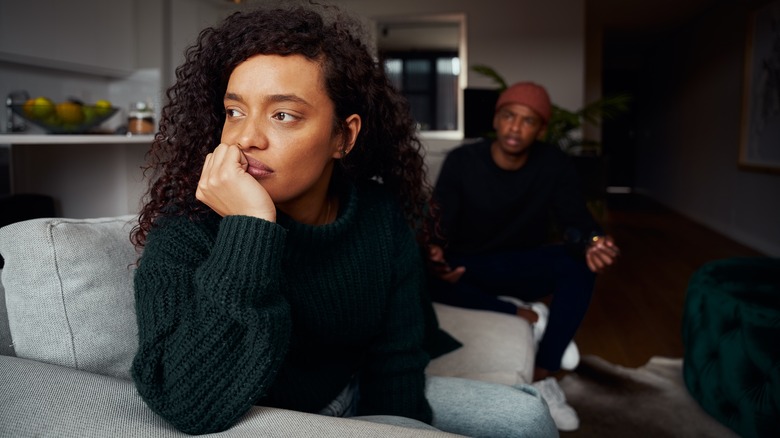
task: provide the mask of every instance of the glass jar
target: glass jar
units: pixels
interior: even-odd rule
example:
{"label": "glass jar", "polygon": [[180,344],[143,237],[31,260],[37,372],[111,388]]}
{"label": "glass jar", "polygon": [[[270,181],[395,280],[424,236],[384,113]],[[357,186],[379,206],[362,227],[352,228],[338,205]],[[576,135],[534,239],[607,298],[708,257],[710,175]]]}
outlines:
{"label": "glass jar", "polygon": [[128,116],[128,133],[133,134],[153,134],[155,130],[154,113],[151,106],[144,102],[135,102],[130,105]]}

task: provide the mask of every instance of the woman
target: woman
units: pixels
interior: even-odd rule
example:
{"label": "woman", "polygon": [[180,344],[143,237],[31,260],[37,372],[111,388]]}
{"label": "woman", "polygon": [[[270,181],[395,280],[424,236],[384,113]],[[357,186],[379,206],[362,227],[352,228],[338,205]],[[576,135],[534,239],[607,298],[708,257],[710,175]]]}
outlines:
{"label": "woman", "polygon": [[[429,195],[419,144],[403,98],[391,87],[382,70],[341,18],[328,25],[314,11],[298,8],[235,13],[219,27],[204,30],[177,71],[177,82],[170,90],[152,150],[150,166],[156,173],[132,239],[144,251],[135,275],[139,345],[131,373],[140,394],[153,410],[185,433],[224,431],[256,404],[334,415],[395,415],[444,427],[450,412],[432,413],[430,400],[459,385],[426,381],[424,371],[430,356],[423,348],[426,316],[431,335],[437,333],[431,305],[423,293],[425,280],[421,251],[429,233],[415,228],[421,222]],[[512,390],[527,397],[532,426],[546,431],[548,420],[537,396]]]}

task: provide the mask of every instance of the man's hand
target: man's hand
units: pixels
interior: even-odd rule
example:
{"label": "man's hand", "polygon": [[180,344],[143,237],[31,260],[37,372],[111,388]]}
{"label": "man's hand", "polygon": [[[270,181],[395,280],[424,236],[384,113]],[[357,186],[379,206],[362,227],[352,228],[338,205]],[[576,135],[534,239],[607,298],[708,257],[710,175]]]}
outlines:
{"label": "man's hand", "polygon": [[599,273],[613,264],[620,253],[619,249],[614,243],[613,239],[609,236],[594,236],[585,254],[586,262],[590,270],[595,273]]}
{"label": "man's hand", "polygon": [[433,268],[434,273],[442,280],[451,283],[456,283],[465,272],[465,267],[461,266],[454,269],[451,268],[444,258],[444,253],[442,248],[437,245],[430,245],[429,250],[429,259]]}
{"label": "man's hand", "polygon": [[274,222],[276,218],[276,208],[268,193],[254,177],[246,172],[248,165],[246,158],[240,148],[235,145],[229,145],[222,143],[214,151],[206,156],[201,175],[196,192],[196,198],[207,205],[221,216],[236,215],[254,216]]}

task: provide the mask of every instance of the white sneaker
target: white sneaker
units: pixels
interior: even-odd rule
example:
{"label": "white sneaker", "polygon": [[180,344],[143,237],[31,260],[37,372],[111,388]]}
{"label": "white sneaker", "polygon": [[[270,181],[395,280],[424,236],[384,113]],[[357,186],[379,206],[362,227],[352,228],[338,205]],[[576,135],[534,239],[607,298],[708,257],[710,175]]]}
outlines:
{"label": "white sneaker", "polygon": [[576,369],[580,361],[580,354],[577,346],[573,340],[568,344],[568,345],[562,357],[560,368],[569,371]]}
{"label": "white sneaker", "polygon": [[566,401],[565,395],[554,377],[549,377],[543,380],[537,381],[532,384],[538,391],[547,404],[551,415],[559,431],[573,431],[579,429],[579,419],[576,412]]}
{"label": "white sneaker", "polygon": [[[538,345],[544,334],[549,317],[549,308],[542,302],[535,302],[527,303],[511,296],[501,296],[498,298],[511,303],[519,307],[526,307],[531,309],[538,315],[538,319],[532,326],[533,336],[536,348],[538,349]],[[576,344],[573,339],[567,346],[561,360],[560,368],[569,371],[575,370],[580,361],[580,354]]]}

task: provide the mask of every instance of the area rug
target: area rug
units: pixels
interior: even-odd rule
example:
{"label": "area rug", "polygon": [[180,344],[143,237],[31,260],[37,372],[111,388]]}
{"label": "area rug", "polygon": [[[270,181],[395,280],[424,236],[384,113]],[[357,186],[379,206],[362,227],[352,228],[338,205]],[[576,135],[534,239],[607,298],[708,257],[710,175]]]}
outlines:
{"label": "area rug", "polygon": [[560,382],[568,401],[578,413],[581,427],[575,432],[562,432],[561,437],[677,437],[739,438],[734,432],[722,425],[706,413],[689,394],[682,379],[682,359],[653,357],[644,366],[634,369],[613,364],[597,356],[585,355],[576,371],[563,377]]}

